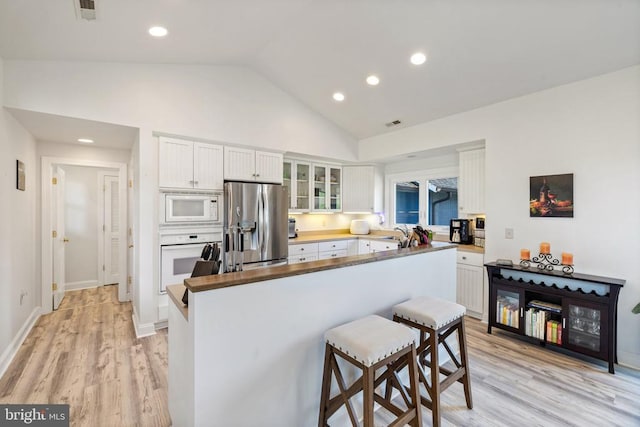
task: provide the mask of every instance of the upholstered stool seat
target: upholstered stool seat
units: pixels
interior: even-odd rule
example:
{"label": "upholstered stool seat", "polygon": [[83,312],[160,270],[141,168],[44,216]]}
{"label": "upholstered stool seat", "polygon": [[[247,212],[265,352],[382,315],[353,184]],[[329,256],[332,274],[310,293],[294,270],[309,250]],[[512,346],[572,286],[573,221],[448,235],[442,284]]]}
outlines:
{"label": "upholstered stool seat", "polygon": [[[359,425],[356,413],[349,399],[361,391],[363,392],[363,421],[365,427],[373,426],[374,403],[378,403],[396,416],[397,425],[409,424],[413,426],[421,426],[421,412],[416,363],[417,357],[414,333],[410,328],[376,315],[371,315],[337,327],[325,332],[325,358],[319,417],[319,427],[328,426],[328,419],[340,408],[344,405],[353,426]],[[376,388],[403,369],[408,366],[410,387],[402,392],[406,408],[402,408],[375,392]],[[362,370],[362,374],[352,385],[347,385],[337,363],[336,355]],[[331,385],[334,375],[339,389],[339,395],[330,398]],[[381,374],[376,378],[376,370],[381,370]]]}
{"label": "upholstered stool seat", "polygon": [[[433,426],[440,426],[440,393],[457,381],[463,384],[466,402],[469,409],[473,407],[472,400],[464,324],[465,307],[455,303],[437,298],[429,297],[418,297],[397,305],[392,308],[395,321],[412,327],[420,331],[420,336],[417,350],[419,379],[428,392],[428,396],[421,396],[421,403],[432,410]],[[438,349],[441,344],[457,368],[453,371],[438,365]],[[459,360],[445,340],[456,331],[460,354]],[[429,381],[423,367],[430,367],[430,378]],[[441,383],[440,379],[440,373],[446,377]],[[399,387],[397,383],[391,382],[394,386]]]}

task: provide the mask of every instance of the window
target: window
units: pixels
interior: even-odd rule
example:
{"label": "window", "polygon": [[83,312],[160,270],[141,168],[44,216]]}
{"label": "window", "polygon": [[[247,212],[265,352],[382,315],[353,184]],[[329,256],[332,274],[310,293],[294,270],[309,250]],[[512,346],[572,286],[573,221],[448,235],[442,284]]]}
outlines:
{"label": "window", "polygon": [[451,219],[458,217],[458,185],[457,170],[443,170],[434,172],[422,172],[410,174],[399,174],[395,176],[389,176],[389,183],[392,190],[390,205],[390,210],[392,214],[391,223],[395,225],[405,224],[410,225],[422,224],[433,228],[448,227]]}

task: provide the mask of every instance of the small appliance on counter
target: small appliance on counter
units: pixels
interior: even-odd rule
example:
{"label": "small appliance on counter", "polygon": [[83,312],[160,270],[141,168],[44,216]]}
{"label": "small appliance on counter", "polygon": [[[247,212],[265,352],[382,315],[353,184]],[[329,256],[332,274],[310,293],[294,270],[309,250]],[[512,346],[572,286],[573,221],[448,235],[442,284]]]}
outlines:
{"label": "small appliance on counter", "polygon": [[289,216],[288,221],[288,237],[291,238],[295,238],[297,237],[296,226],[296,219]]}
{"label": "small appliance on counter", "polygon": [[452,243],[471,244],[472,242],[472,237],[470,231],[470,224],[468,219],[450,219],[450,240]]}
{"label": "small appliance on counter", "polygon": [[476,218],[476,226],[474,232],[474,245],[480,247],[485,247],[485,218]]}
{"label": "small appliance on counter", "polygon": [[356,235],[365,235],[369,234],[370,230],[369,228],[369,224],[367,220],[357,219],[351,221],[350,229],[350,233]]}

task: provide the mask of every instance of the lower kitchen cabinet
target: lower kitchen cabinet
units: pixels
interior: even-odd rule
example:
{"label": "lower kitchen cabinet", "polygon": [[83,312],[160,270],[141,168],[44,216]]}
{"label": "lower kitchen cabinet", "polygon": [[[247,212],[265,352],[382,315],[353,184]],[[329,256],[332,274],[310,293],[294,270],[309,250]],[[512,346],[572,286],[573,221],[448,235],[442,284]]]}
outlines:
{"label": "lower kitchen cabinet", "polygon": [[484,255],[480,253],[458,251],[457,256],[457,270],[456,293],[456,302],[466,307],[468,315],[478,318],[482,318],[484,307],[485,285],[485,274],[483,265],[484,263]]}

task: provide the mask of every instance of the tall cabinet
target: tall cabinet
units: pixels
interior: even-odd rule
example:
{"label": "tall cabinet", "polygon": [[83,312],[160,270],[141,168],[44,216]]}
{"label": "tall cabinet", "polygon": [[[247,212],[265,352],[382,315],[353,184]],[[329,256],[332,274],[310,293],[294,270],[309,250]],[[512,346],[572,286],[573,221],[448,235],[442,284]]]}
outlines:
{"label": "tall cabinet", "polygon": [[459,152],[459,170],[458,197],[459,213],[464,214],[485,213],[485,148]]}

